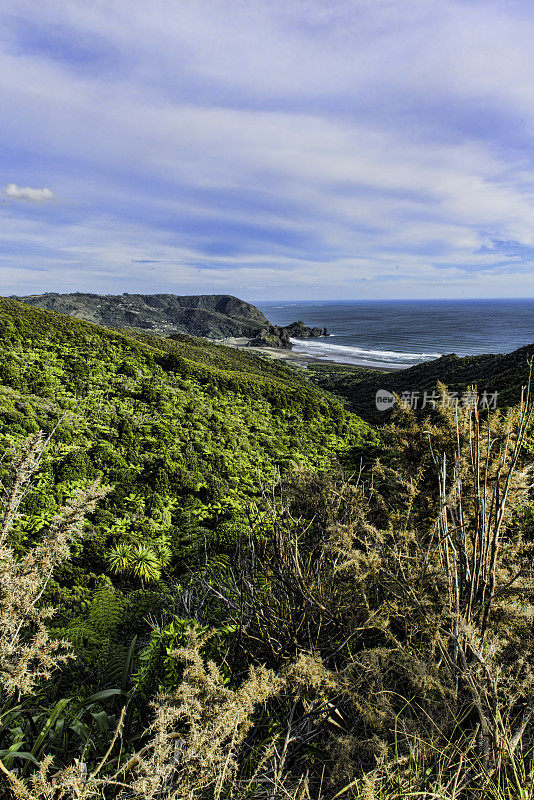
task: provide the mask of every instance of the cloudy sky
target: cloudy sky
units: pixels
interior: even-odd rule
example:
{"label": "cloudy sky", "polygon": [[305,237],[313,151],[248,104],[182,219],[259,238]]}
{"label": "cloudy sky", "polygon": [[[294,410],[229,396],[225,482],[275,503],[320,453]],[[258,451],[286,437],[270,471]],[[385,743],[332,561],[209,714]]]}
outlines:
{"label": "cloudy sky", "polygon": [[0,16],[0,181],[0,295],[49,291],[231,293],[249,300],[534,296],[534,4],[527,0],[78,0],[3,0]]}

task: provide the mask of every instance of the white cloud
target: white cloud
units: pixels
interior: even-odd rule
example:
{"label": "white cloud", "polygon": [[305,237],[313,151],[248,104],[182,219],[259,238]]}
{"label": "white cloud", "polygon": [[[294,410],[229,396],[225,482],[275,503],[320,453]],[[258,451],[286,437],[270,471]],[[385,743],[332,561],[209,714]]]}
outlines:
{"label": "white cloud", "polygon": [[[534,97],[530,89],[534,80],[534,6],[509,0],[404,0],[356,0],[287,2],[199,0],[174,5],[165,0],[116,0],[110,8],[75,0],[67,5],[58,0],[37,7],[37,0],[4,0],[9,16],[0,62],[0,102],[4,111],[0,148],[10,154],[9,174],[22,182],[48,186],[73,202],[58,215],[39,214],[39,223],[18,203],[5,204],[2,225],[6,291],[19,279],[46,288],[74,287],[97,291],[131,289],[147,284],[180,291],[265,287],[265,296],[312,296],[319,285],[324,296],[345,297],[367,291],[371,294],[412,296],[444,283],[456,295],[470,279],[489,291],[518,291],[498,275],[484,276],[484,269],[517,259],[522,288],[534,283],[525,272],[534,242]],[[51,190],[8,184],[3,196],[36,204],[56,199]],[[506,255],[507,243],[523,247],[525,256]],[[9,271],[33,266],[38,274]]]}
{"label": "white cloud", "polygon": [[51,190],[47,188],[36,188],[19,186],[14,183],[9,183],[4,189],[4,194],[7,198],[18,201],[22,201],[34,203],[44,203],[52,201],[56,199],[55,196]]}

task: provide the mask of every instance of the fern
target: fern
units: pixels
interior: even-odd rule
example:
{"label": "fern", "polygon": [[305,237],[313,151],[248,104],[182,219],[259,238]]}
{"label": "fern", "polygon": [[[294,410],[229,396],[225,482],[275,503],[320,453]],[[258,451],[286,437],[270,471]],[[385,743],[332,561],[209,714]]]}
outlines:
{"label": "fern", "polygon": [[122,621],[124,612],[124,599],[117,593],[112,585],[109,584],[96,591],[89,612],[89,623],[94,630],[101,635],[108,638],[114,633]]}
{"label": "fern", "polygon": [[124,601],[111,584],[107,584],[96,590],[88,612],[86,616],[76,618],[70,622],[64,633],[67,639],[76,647],[90,648],[94,647],[107,646],[121,622],[124,614]]}

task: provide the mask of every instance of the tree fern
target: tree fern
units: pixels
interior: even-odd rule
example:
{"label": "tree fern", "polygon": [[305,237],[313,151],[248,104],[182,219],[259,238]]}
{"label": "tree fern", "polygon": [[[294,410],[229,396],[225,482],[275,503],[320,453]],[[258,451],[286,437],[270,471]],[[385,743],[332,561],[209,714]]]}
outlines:
{"label": "tree fern", "polygon": [[108,562],[115,573],[129,572],[144,581],[158,581],[161,576],[161,569],[169,564],[173,553],[166,541],[158,540],[149,544],[142,541],[136,545],[121,543],[117,544],[108,555]]}

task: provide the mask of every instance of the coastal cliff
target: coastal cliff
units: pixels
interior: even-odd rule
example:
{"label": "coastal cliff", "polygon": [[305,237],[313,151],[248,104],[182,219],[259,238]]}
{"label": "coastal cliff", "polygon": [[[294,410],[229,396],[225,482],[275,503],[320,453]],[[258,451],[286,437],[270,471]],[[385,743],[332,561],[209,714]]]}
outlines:
{"label": "coastal cliff", "polygon": [[320,328],[310,328],[298,321],[285,327],[274,326],[257,307],[231,295],[205,295],[139,294],[103,295],[77,292],[69,294],[51,293],[26,296],[15,296],[11,298],[42,309],[56,312],[111,328],[119,329],[128,328],[167,336],[179,333],[213,339],[240,337],[248,338],[250,346],[259,346],[292,349],[290,337],[305,338],[326,335]]}
{"label": "coastal cliff", "polygon": [[181,296],[170,294],[158,294],[150,295],[140,294],[104,295],[84,293],[61,294],[55,293],[11,298],[43,309],[60,313],[107,327],[135,329],[163,335],[182,333],[209,338],[221,338],[235,336],[255,336],[262,329],[271,325],[261,311],[254,306],[230,295],[197,295]]}

